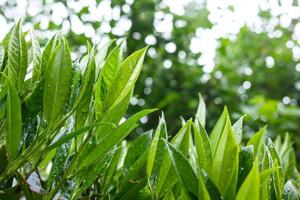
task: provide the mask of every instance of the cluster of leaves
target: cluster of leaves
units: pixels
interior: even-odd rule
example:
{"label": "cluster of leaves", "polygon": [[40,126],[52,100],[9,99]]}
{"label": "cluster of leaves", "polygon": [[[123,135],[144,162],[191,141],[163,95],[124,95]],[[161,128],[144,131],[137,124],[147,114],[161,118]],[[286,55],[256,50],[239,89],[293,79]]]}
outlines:
{"label": "cluster of leaves", "polygon": [[144,60],[146,48],[137,51],[123,60],[124,41],[112,41],[102,46],[92,46],[88,43],[88,53],[79,60],[72,63],[68,43],[59,33],[50,39],[42,52],[37,37],[30,33],[22,33],[21,22],[14,25],[1,44],[0,49],[1,86],[0,117],[1,138],[0,149],[0,199],[18,199],[22,197],[29,199],[77,199],[83,197],[95,199],[255,199],[299,199],[299,173],[296,167],[296,161],[290,136],[286,135],[283,143],[279,137],[274,143],[269,139],[265,144],[264,139],[265,128],[258,131],[249,141],[246,146],[242,146],[243,117],[232,125],[226,107],[209,136],[205,130],[206,119],[206,106],[201,96],[194,120],[182,121],[182,129],[170,140],[163,114],[156,130],[143,133],[134,139],[127,141],[126,137],[136,128],[140,119],[156,109],[148,109],[138,112],[127,119],[123,118],[125,114]]}
{"label": "cluster of leaves", "polygon": [[[88,45],[88,54],[72,64],[68,43],[59,33],[49,40],[42,53],[37,37],[32,33],[27,42],[25,38],[29,33],[23,33],[20,21],[15,24],[2,42],[0,50],[1,82],[1,114],[0,118],[1,128],[1,156],[0,165],[1,199],[6,198],[13,199],[13,195],[21,195],[17,191],[21,189],[27,199],[32,199],[34,195],[26,182],[34,172],[40,176],[42,182],[38,190],[43,191],[44,199],[53,199],[56,194],[63,196],[68,195],[68,198],[76,199],[100,178],[102,180],[92,188],[94,195],[103,195],[112,190],[118,195],[124,192],[124,182],[134,173],[130,169],[134,158],[128,158],[133,154],[126,154],[127,146],[121,142],[132,130],[136,128],[140,118],[154,111],[154,109],[142,110],[121,123],[119,123],[126,111],[133,92],[134,85],[141,70],[146,48],[135,52],[123,60],[122,50],[124,46],[124,40],[114,46],[113,41],[101,47],[97,47]],[[121,187],[115,188],[110,186],[115,170],[121,168],[126,170],[129,166],[127,174],[119,174]],[[116,162],[126,156],[123,164]],[[63,187],[69,184],[74,188]],[[51,171],[47,171],[50,165]],[[13,180],[18,181],[15,185]]]}
{"label": "cluster of leaves", "polygon": [[165,199],[201,199],[205,200],[216,199],[234,199],[238,200],[245,199],[253,200],[266,199],[299,199],[299,187],[300,175],[296,167],[295,153],[293,149],[290,136],[287,133],[283,142],[279,136],[276,140],[274,144],[270,138],[265,141],[266,126],[257,131],[251,139],[245,145],[242,143],[243,131],[243,120],[244,116],[238,119],[232,126],[226,106],[210,134],[207,133],[205,128],[206,108],[205,103],[200,95],[200,101],[194,120],[182,121],[183,125],[179,132],[173,137],[171,141],[168,141],[165,121],[163,115],[157,128],[149,150],[147,165],[148,186],[149,186],[153,199],[160,199],[162,196]]}

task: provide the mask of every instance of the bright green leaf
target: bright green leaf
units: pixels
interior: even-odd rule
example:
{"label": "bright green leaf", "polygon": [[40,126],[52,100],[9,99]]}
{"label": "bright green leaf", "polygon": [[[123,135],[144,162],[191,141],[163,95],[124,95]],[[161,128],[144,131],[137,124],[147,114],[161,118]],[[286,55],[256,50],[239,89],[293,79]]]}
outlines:
{"label": "bright green leaf", "polygon": [[230,188],[230,182],[233,181],[234,175],[238,166],[238,159],[239,147],[235,140],[230,121],[228,117],[227,118],[227,119],[225,127],[222,134],[214,156],[213,158],[212,175],[211,175],[214,182],[223,196],[230,191],[226,191]]}
{"label": "bright green leaf", "polygon": [[16,158],[19,145],[20,145],[21,134],[22,128],[22,113],[20,99],[19,99],[17,90],[10,79],[6,78],[8,88],[7,99],[6,113],[7,127],[6,144],[9,157],[10,160],[14,160]]}
{"label": "bright green leaf", "polygon": [[226,106],[225,106],[223,111],[220,117],[214,127],[210,135],[210,139],[212,150],[213,156],[215,155],[216,149],[217,147],[222,134],[225,126],[226,124],[227,119],[229,116],[228,111]]}
{"label": "bright green leaf", "polygon": [[205,103],[201,94],[199,92],[199,102],[197,110],[195,117],[202,125],[204,127],[205,127],[206,117],[206,107]]}
{"label": "bright green leaf", "polygon": [[239,190],[237,195],[235,199],[238,200],[260,200],[260,181],[258,165],[257,161],[256,160],[250,172]]}
{"label": "bright green leaf", "polygon": [[239,144],[241,144],[243,136],[242,133],[243,135],[243,120],[245,116],[244,114],[243,116],[238,119],[239,120],[235,122],[232,127],[233,129],[234,134],[237,142]]}
{"label": "bright green leaf", "polygon": [[48,64],[46,68],[46,74],[44,83],[43,104],[45,117],[48,123],[52,123],[61,113],[69,94],[69,90],[71,82],[72,74],[71,60],[69,47],[66,40],[62,39],[62,41],[56,49],[52,53]]}
{"label": "bright green leaf", "polygon": [[166,142],[165,144],[174,167],[179,179],[186,191],[188,191],[192,196],[197,197],[198,193],[198,186],[197,188],[198,183],[198,179],[195,173],[188,160],[179,150],[174,147],[169,143]]}

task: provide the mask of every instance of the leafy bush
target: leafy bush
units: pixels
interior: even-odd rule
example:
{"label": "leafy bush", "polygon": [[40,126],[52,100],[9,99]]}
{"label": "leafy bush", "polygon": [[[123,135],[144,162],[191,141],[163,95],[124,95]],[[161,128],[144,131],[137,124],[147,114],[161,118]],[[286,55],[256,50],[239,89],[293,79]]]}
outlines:
{"label": "leafy bush", "polygon": [[[209,136],[204,127],[206,112],[205,103],[200,95],[200,101],[196,115],[194,120],[183,121],[183,125],[181,129],[174,137],[171,141],[167,141],[164,119],[162,116],[149,150],[149,154],[147,162],[147,169],[151,194],[157,199],[164,196],[167,199],[268,199],[299,199],[299,193],[297,189],[299,186],[300,175],[296,167],[296,160],[290,137],[287,133],[283,143],[279,136],[274,144],[270,138],[265,143],[264,136],[266,131],[266,127],[261,128],[248,142],[246,145],[242,145],[243,122],[244,115],[232,125],[226,106]],[[163,143],[166,148],[163,153],[156,151],[158,146],[162,149]],[[158,164],[159,168],[155,170],[149,170],[154,163]]]}
{"label": "leafy bush", "polygon": [[124,41],[112,41],[102,46],[88,45],[88,53],[79,60],[72,63],[68,43],[60,34],[56,34],[47,44],[42,53],[37,36],[33,33],[23,33],[19,21],[10,31],[2,42],[0,48],[1,89],[0,94],[0,141],[0,199],[55,199],[59,198],[68,199],[88,198],[97,199],[247,199],[299,199],[299,173],[296,168],[296,161],[290,137],[287,134],[283,143],[279,137],[274,144],[269,138],[266,144],[263,138],[265,127],[258,131],[249,141],[246,146],[242,145],[243,117],[232,125],[226,107],[210,135],[205,130],[206,107],[201,95],[197,112],[194,120],[182,121],[182,129],[170,140],[163,114],[155,131],[149,131],[141,134],[132,141],[125,138],[137,127],[140,119],[156,109],[143,110],[125,119],[125,114],[144,60],[147,47],[137,51],[123,60]]}

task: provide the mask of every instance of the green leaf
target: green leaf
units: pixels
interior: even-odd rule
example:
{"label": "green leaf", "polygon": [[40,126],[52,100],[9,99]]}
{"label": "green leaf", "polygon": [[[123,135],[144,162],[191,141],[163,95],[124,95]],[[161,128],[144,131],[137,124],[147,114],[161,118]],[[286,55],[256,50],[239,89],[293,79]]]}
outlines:
{"label": "green leaf", "polygon": [[[71,83],[69,99],[68,103],[67,112],[71,112],[70,111],[75,109],[76,108],[78,104],[77,104],[80,88],[82,87],[81,83],[82,84],[83,75],[81,73],[78,62],[75,62],[72,67],[72,79]],[[75,129],[78,129],[78,124],[80,124],[75,118]],[[76,119],[76,116],[75,117]]]}
{"label": "green leaf", "polygon": [[36,82],[40,80],[41,75],[42,71],[41,67],[42,61],[42,57],[40,49],[39,41],[35,33],[32,30],[31,35],[31,44],[32,60],[32,64],[33,70],[32,74],[31,83],[32,85],[36,85],[37,84]]}
{"label": "green leaf", "polygon": [[209,193],[206,187],[206,185],[203,179],[201,174],[200,173],[198,180],[198,199],[205,200],[211,200]]}
{"label": "green leaf", "polygon": [[44,114],[46,119],[49,124],[53,122],[61,113],[63,109],[65,103],[69,95],[69,90],[71,82],[72,74],[72,70],[70,52],[69,47],[66,41],[63,39],[59,46],[55,48],[50,57],[49,63],[46,68],[45,80],[44,85],[43,102]]}
{"label": "green leaf", "polygon": [[260,200],[260,179],[259,174],[258,163],[256,160],[249,174],[245,180],[240,188],[236,197],[236,200]]}
{"label": "green leaf", "polygon": [[110,135],[99,143],[87,156],[83,158],[83,160],[78,161],[78,171],[88,166],[89,166],[100,158],[101,158],[102,155],[108,151],[114,146],[120,142],[136,127],[136,123],[140,120],[139,119],[148,114],[155,111],[157,109],[147,109],[137,113],[131,117],[122,124]]}
{"label": "green leaf", "polygon": [[243,135],[243,120],[246,115],[244,115],[237,120],[239,121],[237,121],[232,125],[234,126],[232,126],[236,141],[239,144],[241,144],[243,136],[242,133]]}
{"label": "green leaf", "polygon": [[205,127],[206,117],[206,107],[205,103],[201,94],[199,92],[199,102],[197,110],[195,117],[201,124],[204,128]]}
{"label": "green leaf", "polygon": [[241,188],[240,187],[244,181],[251,170],[253,166],[253,163],[255,158],[254,153],[254,149],[253,145],[252,145],[242,148],[239,154],[239,170],[238,179],[237,188]]}
{"label": "green leaf", "polygon": [[[268,180],[268,178],[278,169],[276,168],[271,168],[267,169],[261,172],[260,174],[260,178],[261,184]],[[267,191],[262,191],[265,192]],[[269,185],[268,186],[269,188]]]}
{"label": "green leaf", "polygon": [[195,173],[188,160],[180,151],[164,140],[167,149],[172,162],[176,172],[178,176],[181,183],[187,192],[188,191],[192,196],[197,197],[198,195],[198,186],[197,188],[198,183],[198,179]]}
{"label": "green leaf", "polygon": [[156,176],[159,167],[163,159],[164,151],[165,151],[165,147],[164,143],[162,139],[167,139],[167,128],[163,112],[162,115],[159,121],[159,123],[155,131],[155,134],[150,147],[147,160],[147,164],[146,169],[148,179],[149,178],[153,175]]}
{"label": "green leaf", "polygon": [[107,99],[108,97],[106,96],[107,92],[108,90],[109,92],[112,88],[111,87],[113,86],[113,82],[117,73],[119,69],[121,64],[122,54],[122,46],[123,42],[122,42],[114,48],[110,53],[107,58],[103,67],[100,73],[100,76],[98,80],[99,81],[101,85],[101,89],[105,89],[106,90],[101,90],[101,93],[98,97],[100,101],[104,101],[105,96]]}
{"label": "green leaf", "polygon": [[87,64],[85,74],[82,81],[80,91],[78,97],[74,106],[77,106],[76,111],[76,119],[75,117],[76,124],[76,128],[83,127],[90,111],[90,105],[92,101],[93,89],[95,81],[95,67],[94,46],[91,51],[89,52],[88,59],[89,57]]}
{"label": "green leaf", "polygon": [[284,141],[280,149],[279,150],[279,154],[281,161],[282,167],[284,171],[285,176],[292,177],[296,168],[296,156],[293,148],[293,144],[291,140],[290,134],[287,133],[286,132]]}
{"label": "green leaf", "polygon": [[[119,124],[120,122],[120,121],[126,112],[128,108],[133,91],[131,91],[121,102],[108,112],[104,115],[102,119],[98,119],[98,121],[108,122],[116,124]],[[100,141],[104,139],[112,133],[111,127],[103,125],[103,126],[100,127],[98,132],[97,134],[98,138]]]}
{"label": "green leaf", "polygon": [[96,68],[96,74],[95,79],[97,80],[99,76],[100,71],[105,63],[106,62],[104,62],[107,56],[107,52],[109,52],[109,50],[112,45],[115,41],[116,40],[111,40],[105,43],[102,43],[98,45],[97,46],[97,52],[95,56]]}
{"label": "green leaf", "polygon": [[263,137],[266,131],[267,126],[265,126],[262,128],[253,135],[249,141],[248,140],[247,146],[253,145],[254,149],[254,155],[257,156],[261,148],[263,140]]}
{"label": "green leaf", "polygon": [[282,198],[282,189],[284,186],[284,179],[283,172],[281,167],[278,163],[278,160],[275,160],[273,165],[275,169],[275,170],[272,176],[271,183],[272,184],[271,189],[271,195],[272,199],[281,200]]}
{"label": "green leaf", "polygon": [[[270,189],[271,189],[270,185],[271,181],[269,177],[271,175],[274,173],[274,168],[272,168],[273,162],[270,151],[269,150],[265,144],[263,142],[264,149],[265,149],[262,162],[262,169],[263,171],[260,176],[261,178],[261,199],[264,199],[269,200],[271,197],[271,193]],[[271,174],[267,174],[265,175],[269,175],[265,177],[264,173],[269,173],[271,170]]]}
{"label": "green leaf", "polygon": [[18,22],[14,27],[10,36],[8,46],[8,55],[7,74],[17,89],[21,91],[26,73],[28,64],[27,49],[26,43],[22,33],[21,22],[22,21],[18,21]]}
{"label": "green leaf", "polygon": [[147,51],[148,47],[146,47],[142,49],[135,52],[126,58],[122,63],[120,67],[115,76],[113,83],[113,87],[108,92],[110,97],[105,103],[105,107],[111,109],[115,107],[121,101],[126,97],[129,92],[131,92],[138,77],[142,68],[142,66],[146,51]]}
{"label": "green leaf", "polygon": [[[156,195],[158,196],[169,191],[176,183],[177,181],[177,176],[175,170],[172,166],[172,162],[168,154],[167,150],[165,150],[164,157],[160,167],[159,170],[158,176],[155,185]],[[190,138],[190,129],[191,123],[190,121],[186,123],[172,139],[170,143],[171,143],[173,147],[177,148],[185,155],[189,154],[188,153]]]}
{"label": "green leaf", "polygon": [[268,169],[272,167],[273,161],[271,154],[267,146],[263,143],[264,151],[265,149],[262,162],[262,170],[264,170]]}
{"label": "green leaf", "polygon": [[274,162],[275,162],[276,159],[278,163],[280,166],[281,164],[281,160],[277,150],[275,146],[270,138],[268,138],[268,142],[267,147],[271,154],[271,156]]}
{"label": "green leaf", "polygon": [[[116,199],[125,200],[130,200],[137,199],[141,199],[138,195],[139,191],[141,191],[141,189],[145,187],[147,183],[147,179],[145,178],[141,180],[137,183],[132,186],[134,187],[130,187],[130,189],[124,193],[118,198]],[[145,198],[145,200],[148,199],[150,198]]]}
{"label": "green leaf", "polygon": [[54,51],[62,41],[61,42],[62,38],[59,34],[57,34],[53,36],[47,43],[44,50],[43,49],[42,60],[42,64],[41,68],[42,70],[46,69],[47,66],[50,61],[51,54],[52,56],[54,52]]}
{"label": "green leaf", "polygon": [[284,173],[281,165],[281,161],[277,151],[274,144],[273,143],[269,137],[267,147],[271,155],[273,162],[273,167],[277,169],[275,171],[273,174],[271,181],[273,183],[271,189],[272,198],[277,198],[275,199],[280,200],[282,196],[282,189],[284,186]]}
{"label": "green leaf", "polygon": [[220,193],[217,187],[213,182],[211,179],[205,172],[201,171],[202,175],[202,176],[205,180],[205,186],[207,190],[208,191],[211,198],[211,199],[216,200],[221,200],[225,198],[220,194]]}
{"label": "green leaf", "polygon": [[192,196],[188,193],[189,192],[184,189],[186,188],[181,187],[180,193],[179,200],[191,200],[195,198],[190,197]]}
{"label": "green leaf", "polygon": [[9,157],[10,160],[14,160],[16,158],[19,145],[20,145],[21,134],[22,130],[22,113],[20,99],[19,99],[17,90],[10,79],[7,76],[6,79],[7,84],[8,88],[7,99],[6,113],[7,127],[6,144]]}
{"label": "green leaf", "polygon": [[196,124],[192,124],[194,132],[194,137],[197,154],[198,161],[198,165],[200,169],[204,169],[206,171],[210,174],[211,170],[212,162],[212,153],[211,146],[208,135],[201,123],[198,124],[199,128],[199,131],[198,128],[194,125]]}
{"label": "green leaf", "polygon": [[214,156],[220,139],[224,128],[226,124],[227,119],[229,116],[228,111],[226,106],[225,106],[223,111],[221,115],[213,129],[210,135],[210,139],[212,150],[213,156]]}
{"label": "green leaf", "polygon": [[226,191],[230,188],[230,184],[227,183],[229,183],[233,180],[235,172],[238,166],[238,159],[239,147],[235,140],[230,121],[228,117],[227,116],[227,121],[224,130],[222,134],[213,159],[212,174],[212,179],[218,188],[220,192],[224,197],[227,192],[229,191]]}

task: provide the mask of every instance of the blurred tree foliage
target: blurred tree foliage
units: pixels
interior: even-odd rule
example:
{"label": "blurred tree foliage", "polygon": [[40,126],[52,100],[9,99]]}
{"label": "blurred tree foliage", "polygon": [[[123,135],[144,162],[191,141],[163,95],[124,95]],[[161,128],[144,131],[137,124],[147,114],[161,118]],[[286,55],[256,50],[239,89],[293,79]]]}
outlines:
{"label": "blurred tree foliage", "polygon": [[[269,125],[268,129],[271,136],[291,132],[295,136],[295,140],[298,145],[298,157],[300,142],[300,128],[299,124],[300,114],[299,104],[300,100],[300,49],[299,44],[300,38],[295,36],[295,28],[300,30],[299,17],[295,16],[286,19],[287,13],[281,12],[275,13],[268,7],[260,10],[259,16],[262,26],[258,29],[246,23],[234,34],[217,37],[213,70],[206,70],[200,59],[206,48],[211,49],[207,44],[198,43],[193,46],[201,46],[202,51],[193,51],[191,45],[201,32],[211,30],[216,27],[206,3],[201,1],[189,1],[184,7],[184,14],[175,14],[164,1],[152,0],[118,0],[90,1],[95,8],[105,4],[111,8],[112,16],[104,16],[97,18],[87,17],[91,12],[105,12],[100,9],[96,10],[79,1],[51,1],[43,0],[38,12],[34,14],[30,13],[30,4],[27,4],[27,12],[23,13],[24,22],[34,23],[34,27],[45,31],[39,35],[48,37],[54,30],[66,29],[64,33],[73,44],[85,46],[87,38],[92,39],[84,32],[75,32],[72,16],[76,16],[86,28],[92,28],[99,37],[127,37],[128,54],[146,44],[151,44],[145,64],[144,70],[135,90],[135,96],[131,102],[130,113],[134,113],[142,107],[157,107],[164,111],[171,132],[177,130],[181,123],[178,117],[182,116],[185,119],[192,115],[197,105],[198,92],[202,93],[208,105],[208,124],[209,130],[225,104],[233,114],[233,119],[238,119],[242,113],[247,113],[246,124],[257,129],[265,124]],[[15,21],[15,16],[8,16],[6,9],[13,11],[17,8],[17,3],[13,1],[8,1],[2,4],[0,14],[6,18],[7,22]],[[67,14],[60,23],[52,17],[55,10],[52,4],[58,4],[66,10]],[[160,112],[144,121],[144,129],[152,129],[156,124]],[[131,25],[120,33],[116,28],[122,20]],[[298,1],[289,1],[289,6],[299,11]],[[252,134],[253,130],[246,126],[246,136]],[[82,4],[82,7],[75,9],[70,4]],[[78,53],[84,53],[84,48],[73,50]],[[233,13],[235,8],[230,6],[226,10]],[[49,17],[46,28],[44,17]],[[278,1],[278,8],[284,6]]]}

